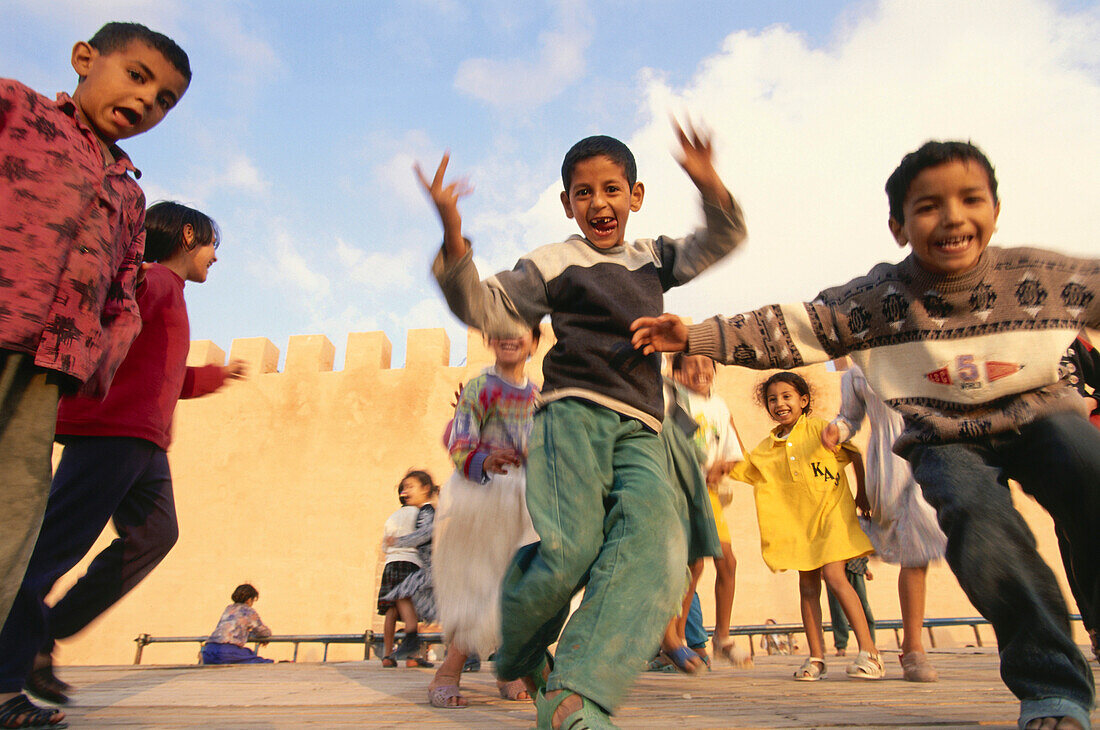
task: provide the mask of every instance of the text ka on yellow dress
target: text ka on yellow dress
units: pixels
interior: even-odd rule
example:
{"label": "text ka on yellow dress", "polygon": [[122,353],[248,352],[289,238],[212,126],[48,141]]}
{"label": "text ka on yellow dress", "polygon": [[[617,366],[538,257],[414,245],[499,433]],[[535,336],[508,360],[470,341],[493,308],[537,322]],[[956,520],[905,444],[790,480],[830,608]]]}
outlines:
{"label": "text ka on yellow dress", "polygon": [[844,468],[850,461],[847,450],[857,451],[850,443],[845,443],[838,453],[834,454],[821,445],[820,436],[827,423],[824,419],[803,415],[796,423],[786,439],[776,438],[774,431],[730,472],[733,478],[753,485],[764,562],[774,571],[790,569],[809,571],[832,562],[842,561],[872,553],[872,545],[858,524],[855,502],[846,479]]}

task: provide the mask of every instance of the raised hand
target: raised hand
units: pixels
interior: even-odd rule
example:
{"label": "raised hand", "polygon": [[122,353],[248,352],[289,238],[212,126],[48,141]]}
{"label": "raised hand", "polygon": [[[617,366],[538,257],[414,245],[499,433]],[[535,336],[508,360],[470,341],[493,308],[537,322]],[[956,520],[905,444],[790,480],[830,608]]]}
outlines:
{"label": "raised hand", "polygon": [[631,325],[633,346],[647,355],[657,351],[664,352],[674,352],[686,350],[688,333],[687,327],[679,317],[673,314],[665,313],[657,317],[644,317],[636,319]]}
{"label": "raised hand", "polygon": [[414,164],[414,171],[422,186],[436,207],[444,229],[444,242],[448,256],[459,257],[465,253],[466,247],[461,231],[461,219],[457,205],[458,200],[472,193],[473,187],[465,177],[448,183],[443,182],[449,161],[449,153],[445,153],[433,177],[429,182],[418,162]]}
{"label": "raised hand", "polygon": [[707,201],[721,204],[726,195],[726,189],[713,165],[713,148],[709,134],[693,125],[688,118],[682,126],[674,116],[671,121],[680,145],[680,154],[676,156],[677,161],[688,175]]}

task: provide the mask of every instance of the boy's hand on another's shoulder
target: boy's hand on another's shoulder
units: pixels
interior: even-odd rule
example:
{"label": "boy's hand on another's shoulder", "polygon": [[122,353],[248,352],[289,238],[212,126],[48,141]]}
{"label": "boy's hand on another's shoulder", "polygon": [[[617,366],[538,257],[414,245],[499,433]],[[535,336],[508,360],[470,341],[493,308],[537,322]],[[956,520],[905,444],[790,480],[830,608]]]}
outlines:
{"label": "boy's hand on another's shoulder", "polygon": [[461,219],[457,205],[459,199],[470,194],[474,190],[466,178],[461,178],[448,184],[444,184],[444,177],[449,161],[449,153],[445,153],[431,181],[429,181],[418,163],[413,164],[416,176],[436,207],[444,229],[444,245],[448,258],[459,258],[466,253],[466,244],[462,237],[461,228]]}
{"label": "boy's hand on another's shoulder", "polygon": [[838,451],[839,439],[839,427],[834,423],[830,423],[822,430],[821,437],[821,443],[825,448],[834,453]]}
{"label": "boy's hand on another's shoulder", "polygon": [[673,116],[672,123],[681,147],[681,153],[675,158],[699,190],[705,202],[715,204],[725,208],[729,207],[729,196],[723,183],[713,165],[713,148],[709,134],[695,127],[688,118],[683,126]]}
{"label": "boy's hand on another's shoulder", "polygon": [[687,346],[688,332],[687,327],[679,317],[673,314],[666,313],[656,317],[642,317],[635,320],[631,325],[633,347],[640,349],[647,355],[656,352],[674,352],[686,350]]}

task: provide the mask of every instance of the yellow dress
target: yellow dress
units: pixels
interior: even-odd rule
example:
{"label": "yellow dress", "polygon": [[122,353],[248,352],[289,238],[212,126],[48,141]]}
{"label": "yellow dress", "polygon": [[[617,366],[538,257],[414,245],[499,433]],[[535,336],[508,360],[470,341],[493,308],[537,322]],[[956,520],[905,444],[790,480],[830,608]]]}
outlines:
{"label": "yellow dress", "polygon": [[804,571],[815,569],[832,562],[841,561],[873,553],[872,545],[859,526],[854,499],[843,469],[850,461],[847,451],[859,452],[849,443],[845,443],[836,455],[821,445],[820,436],[827,423],[824,419],[802,415],[786,438],[777,438],[774,432],[762,441],[730,474],[733,478],[753,485],[764,562],[774,571],[792,569]]}

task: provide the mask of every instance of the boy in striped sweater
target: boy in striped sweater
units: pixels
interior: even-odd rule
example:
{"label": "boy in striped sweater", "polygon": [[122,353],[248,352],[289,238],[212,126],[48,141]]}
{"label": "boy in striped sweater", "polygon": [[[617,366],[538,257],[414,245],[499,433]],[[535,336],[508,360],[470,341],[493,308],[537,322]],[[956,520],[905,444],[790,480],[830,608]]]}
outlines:
{"label": "boy in striped sweater", "polygon": [[793,368],[850,354],[885,401],[905,417],[905,429],[893,447],[911,466],[948,539],[946,558],[974,606],[992,623],[999,641],[1002,679],[1021,701],[1020,728],[1087,728],[1094,697],[1093,677],[1071,634],[1067,608],[1054,577],[1036,551],[1034,537],[1012,505],[1006,481],[1013,478],[1046,509],[1068,539],[1084,587],[1094,599],[1100,589],[1100,540],[1094,526],[1100,522],[1100,433],[1086,421],[1084,401],[1067,380],[1058,362],[1082,326],[1100,326],[1100,261],[1070,257],[1039,249],[987,247],[1000,211],[994,169],[982,152],[967,142],[929,142],[904,158],[887,183],[891,232],[900,246],[911,246],[911,254],[898,264],[879,264],[865,276],[824,291],[810,303],[770,306],[732,317],[717,317],[689,327],[674,315],[638,319],[633,325],[635,346],[646,352],[681,350],[752,368]]}

